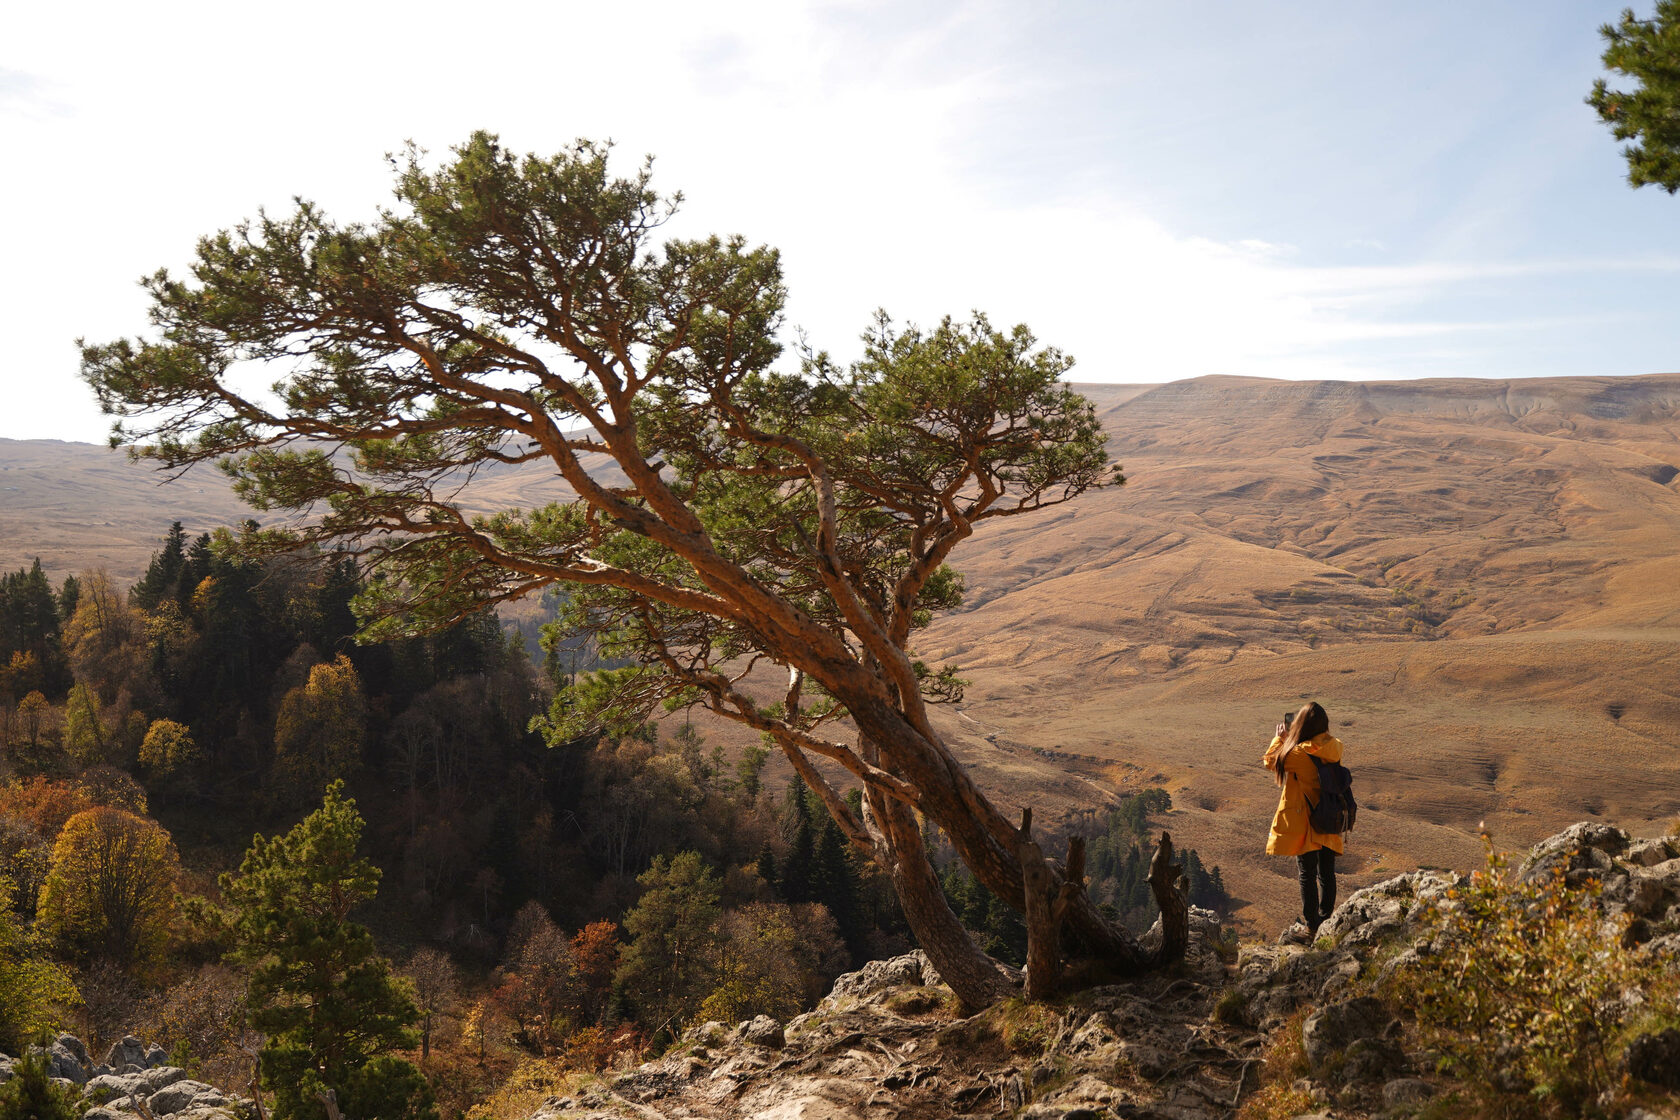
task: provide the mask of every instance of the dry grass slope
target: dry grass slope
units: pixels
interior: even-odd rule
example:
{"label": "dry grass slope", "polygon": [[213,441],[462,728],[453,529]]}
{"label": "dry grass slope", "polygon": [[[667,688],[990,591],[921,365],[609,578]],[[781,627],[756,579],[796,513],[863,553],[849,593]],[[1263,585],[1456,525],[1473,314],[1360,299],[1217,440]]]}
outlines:
{"label": "dry grass slope", "polygon": [[[1053,813],[1151,783],[1169,786],[1178,806],[1169,826],[1218,864],[1262,927],[1280,926],[1294,910],[1292,863],[1259,854],[1276,792],[1255,762],[1281,710],[1317,697],[1348,745],[1364,810],[1344,865],[1353,884],[1417,865],[1468,867],[1480,859],[1474,828],[1486,819],[1504,845],[1523,845],[1591,814],[1652,831],[1680,810],[1680,374],[1644,377],[1304,384],[1217,376],[1159,386],[1087,386],[1132,481],[1030,519],[989,525],[956,556],[968,576],[969,604],[922,637],[924,655],[957,662],[973,682],[966,703],[940,716],[983,783],[1006,803]],[[205,470],[163,489],[150,471],[91,445],[0,441],[0,566],[12,569],[38,554],[55,576],[102,564],[123,580],[136,577],[171,519],[199,529],[247,517],[219,477]],[[526,469],[485,472],[469,492],[474,506],[530,505],[564,496],[559,480]]]}

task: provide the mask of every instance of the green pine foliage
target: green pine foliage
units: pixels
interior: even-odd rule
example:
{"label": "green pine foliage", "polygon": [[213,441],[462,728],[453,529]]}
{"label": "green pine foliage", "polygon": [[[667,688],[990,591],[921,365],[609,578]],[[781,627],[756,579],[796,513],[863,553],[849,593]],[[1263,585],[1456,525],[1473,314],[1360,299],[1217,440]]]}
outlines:
{"label": "green pine foliage", "polygon": [[250,1025],[269,1036],[261,1055],[263,1085],[275,1094],[276,1120],[317,1120],[327,1114],[319,1094],[331,1089],[343,1105],[354,1100],[357,1119],[418,1120],[434,1115],[429,1088],[408,1063],[382,1055],[419,1043],[414,1027],[420,1013],[406,984],[394,976],[366,927],[348,920],[351,911],[375,896],[381,872],[357,853],[364,823],[338,782],[327,790],[322,806],[282,837],[256,837],[238,872],[222,876],[221,887],[232,912],[227,919],[235,959],[249,968]]}
{"label": "green pine foliage", "polygon": [[0,576],[0,701],[14,706],[32,691],[40,691],[50,697],[61,697],[72,683],[61,641],[59,603],[37,557],[30,568]]}
{"label": "green pine foliage", "polygon": [[44,1054],[26,1055],[21,1058],[13,1069],[11,1078],[0,1087],[0,1120],[76,1120],[81,1114],[79,1096],[73,1088],[57,1084],[48,1075],[47,1059]]}
{"label": "green pine foliage", "polygon": [[1599,31],[1607,44],[1602,59],[1605,68],[1634,81],[1630,89],[1611,89],[1605,79],[1598,79],[1587,99],[1618,140],[1633,141],[1623,150],[1628,166],[1628,181],[1632,187],[1654,184],[1671,194],[1680,191],[1680,0],[1658,0],[1652,18],[1640,19],[1628,8],[1617,22],[1603,25]]}

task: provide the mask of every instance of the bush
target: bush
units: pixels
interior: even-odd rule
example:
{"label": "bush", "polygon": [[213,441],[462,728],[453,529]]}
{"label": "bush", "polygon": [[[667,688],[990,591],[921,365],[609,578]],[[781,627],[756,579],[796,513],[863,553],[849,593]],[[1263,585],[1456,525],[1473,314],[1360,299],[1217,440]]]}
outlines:
{"label": "bush", "polygon": [[1630,1009],[1622,993],[1644,991],[1649,1000],[1674,991],[1674,980],[1620,947],[1629,918],[1607,922],[1596,904],[1601,888],[1596,880],[1571,888],[1560,869],[1548,879],[1521,881],[1485,834],[1487,867],[1422,911],[1425,928],[1435,934],[1435,950],[1403,973],[1425,1044],[1445,1055],[1444,1070],[1467,1080],[1499,1111],[1508,1112],[1525,1098],[1539,1112],[1578,1114],[1619,1081],[1615,1058],[1620,1029]]}
{"label": "bush", "polygon": [[52,1082],[47,1071],[47,1060],[44,1054],[26,1055],[18,1060],[10,1080],[0,1087],[0,1120],[77,1120],[80,1114],[76,1092]]}

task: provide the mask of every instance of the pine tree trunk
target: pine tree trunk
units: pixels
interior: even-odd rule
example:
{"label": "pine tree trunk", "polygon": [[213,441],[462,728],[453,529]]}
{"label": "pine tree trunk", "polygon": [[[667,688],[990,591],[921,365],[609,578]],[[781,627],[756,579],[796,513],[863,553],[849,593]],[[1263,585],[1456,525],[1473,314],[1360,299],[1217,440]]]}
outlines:
{"label": "pine tree trunk", "polygon": [[[866,793],[866,805],[876,844],[876,860],[887,869],[902,911],[916,941],[962,1005],[964,1014],[973,1014],[1015,991],[1015,981],[998,962],[982,951],[950,907],[927,854],[915,813],[901,802],[870,788]],[[866,755],[878,757],[866,742],[861,745]]]}

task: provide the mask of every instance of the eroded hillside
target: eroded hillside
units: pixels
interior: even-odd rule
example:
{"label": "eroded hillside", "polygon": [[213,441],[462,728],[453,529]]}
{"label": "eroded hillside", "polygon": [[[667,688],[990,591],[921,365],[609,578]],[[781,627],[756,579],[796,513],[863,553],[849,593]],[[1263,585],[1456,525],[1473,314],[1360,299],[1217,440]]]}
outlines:
{"label": "eroded hillside", "polygon": [[[1216,377],[1156,386],[1088,386],[1130,482],[1033,517],[991,523],[953,558],[968,576],[968,604],[924,635],[922,653],[958,663],[972,683],[965,704],[942,712],[943,725],[999,800],[1052,813],[1104,801],[1114,790],[1166,783],[1176,795],[1175,829],[1218,864],[1264,926],[1282,925],[1293,909],[1293,866],[1259,855],[1275,792],[1255,763],[1274,722],[1306,696],[1322,700],[1349,748],[1365,813],[1344,864],[1355,884],[1419,865],[1469,867],[1479,855],[1474,829],[1484,819],[1510,843],[1526,843],[1586,814],[1652,825],[1680,811],[1680,374],[1630,378],[1311,383]],[[205,529],[246,515],[217,474],[203,470],[165,487],[150,470],[91,445],[0,441],[0,566],[12,571],[38,554],[54,577],[101,564],[125,581],[138,574],[170,520]],[[565,493],[558,480],[528,467],[484,472],[466,496],[476,509],[551,501]],[[722,727],[708,733],[728,743],[752,738]]]}
{"label": "eroded hillside", "polygon": [[1482,819],[1513,842],[1526,842],[1586,813],[1654,823],[1680,810],[1680,376],[1507,382],[1293,383],[1215,377],[1145,389],[1092,389],[1129,482],[1038,518],[989,525],[966,552],[970,605],[934,625],[923,652],[958,662],[974,685],[944,725],[976,753],[1080,771],[1104,784],[1134,785],[1167,776],[1188,838],[1223,864],[1266,922],[1282,922],[1293,907],[1293,868],[1259,855],[1275,791],[1255,763],[1277,718],[1309,696],[1322,700],[1349,748],[1365,810],[1346,865],[1359,882],[1397,867],[1466,865],[1476,857],[1475,825]]}

